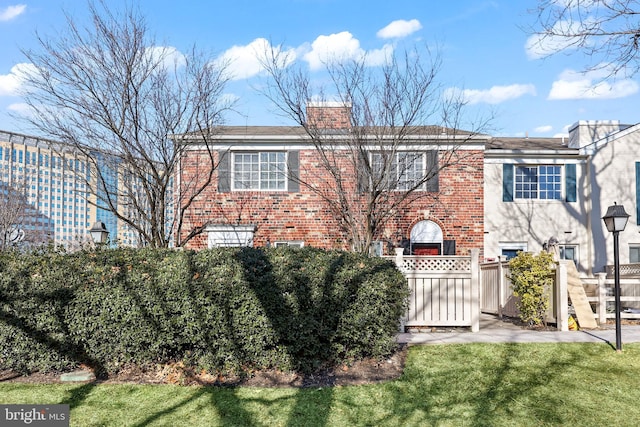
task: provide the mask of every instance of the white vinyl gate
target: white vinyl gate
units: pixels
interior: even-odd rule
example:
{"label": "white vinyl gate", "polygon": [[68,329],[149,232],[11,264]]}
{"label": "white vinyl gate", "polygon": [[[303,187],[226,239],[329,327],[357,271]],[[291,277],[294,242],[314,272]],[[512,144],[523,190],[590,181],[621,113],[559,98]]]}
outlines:
{"label": "white vinyl gate", "polygon": [[396,264],[407,280],[408,285],[411,291],[408,311],[403,321],[404,327],[457,326],[469,326],[474,332],[479,330],[480,308],[479,275],[479,250],[473,249],[470,256],[406,256],[402,254],[402,249],[398,249],[395,259]]}

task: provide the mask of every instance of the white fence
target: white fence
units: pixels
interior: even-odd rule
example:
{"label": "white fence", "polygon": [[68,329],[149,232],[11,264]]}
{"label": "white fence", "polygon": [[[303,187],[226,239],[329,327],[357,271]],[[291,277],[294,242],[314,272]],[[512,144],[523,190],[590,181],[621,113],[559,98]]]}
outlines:
{"label": "white fence", "polygon": [[[518,298],[514,296],[510,281],[508,277],[510,271],[508,261],[496,261],[482,264],[480,268],[481,274],[481,311],[487,313],[510,317],[519,317],[519,312],[517,306]],[[566,280],[566,268],[560,271],[556,269],[554,280],[554,284],[549,294],[549,307],[544,320],[549,323],[557,323],[559,307],[557,303],[558,300],[566,299],[566,291],[567,287]],[[564,273],[564,287],[558,289],[556,285],[558,275]],[[564,295],[560,294],[563,288]]]}
{"label": "white fence", "polygon": [[[607,273],[598,273],[595,278],[582,278],[583,286],[590,288],[592,292],[588,292],[588,299],[594,308],[599,323],[604,324],[609,319],[615,318],[615,295],[614,291],[615,283],[613,278],[607,278]],[[621,292],[621,318],[626,319],[640,319],[640,278],[625,278],[622,274],[623,269],[621,268],[620,288]]]}
{"label": "white fence", "polygon": [[[513,294],[508,276],[509,272],[508,262],[504,261],[484,263],[480,267],[480,276],[481,312],[496,314],[501,316],[518,317],[519,313],[516,304],[517,299]],[[593,278],[581,277],[580,279],[599,324],[605,324],[608,319],[615,318],[614,297],[614,278],[607,278],[607,273],[599,273]],[[557,324],[558,329],[564,330],[568,329],[568,309],[569,299],[567,289],[567,269],[563,262],[556,264],[553,287],[550,291],[550,307],[546,317],[547,322]],[[640,277],[637,276],[638,270],[636,266],[627,267],[621,265],[621,319],[640,319]],[[626,273],[637,277],[624,277]]]}
{"label": "white fence", "polygon": [[411,292],[408,312],[403,320],[404,326],[410,327],[431,326],[469,326],[474,332],[479,330],[480,308],[479,298],[480,294],[479,281],[479,250],[473,249],[470,256],[404,256],[401,248],[396,251],[395,263],[406,277]]}

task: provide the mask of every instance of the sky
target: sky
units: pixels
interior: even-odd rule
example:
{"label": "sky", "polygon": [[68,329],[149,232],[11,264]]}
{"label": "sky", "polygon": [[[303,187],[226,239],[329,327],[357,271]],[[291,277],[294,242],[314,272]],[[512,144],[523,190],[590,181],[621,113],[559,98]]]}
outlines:
{"label": "sky", "polygon": [[[210,53],[214,59],[226,59],[233,77],[224,93],[236,101],[236,111],[225,116],[228,125],[291,125],[255,88],[265,77],[253,53],[267,44],[276,45],[293,53],[302,66],[307,67],[313,79],[326,51],[356,57],[365,53],[374,67],[384,54],[417,45],[428,46],[440,55],[442,62],[437,78],[444,89],[464,94],[470,115],[493,115],[490,133],[495,136],[530,137],[566,136],[570,126],[580,120],[618,120],[626,125],[640,122],[640,77],[602,80],[602,74],[581,72],[590,60],[579,53],[569,51],[546,57],[530,46],[535,45],[531,28],[536,25],[535,0],[469,0],[443,1],[407,0],[195,0],[107,0],[109,6],[117,9],[133,2],[146,18],[150,30],[160,44],[185,52],[194,45]],[[35,34],[54,39],[65,29],[65,12],[81,23],[86,23],[87,0],[0,0],[0,130],[27,134],[26,125],[11,114],[22,111],[24,104],[17,94],[20,87],[20,70],[27,65],[22,50],[37,47]]]}

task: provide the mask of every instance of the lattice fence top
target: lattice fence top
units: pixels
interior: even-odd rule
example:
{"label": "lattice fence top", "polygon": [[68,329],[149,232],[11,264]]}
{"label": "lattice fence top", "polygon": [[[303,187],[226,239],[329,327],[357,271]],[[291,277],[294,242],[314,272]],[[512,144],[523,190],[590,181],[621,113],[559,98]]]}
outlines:
{"label": "lattice fence top", "polygon": [[469,272],[471,269],[471,261],[470,257],[449,257],[435,256],[431,257],[427,256],[404,256],[402,260],[401,270],[406,271],[435,272]]}
{"label": "lattice fence top", "polygon": [[[636,277],[640,277],[640,263],[636,263],[632,264],[620,264],[620,276],[623,277],[627,276]],[[614,266],[606,266],[607,273],[607,277],[614,278]]]}

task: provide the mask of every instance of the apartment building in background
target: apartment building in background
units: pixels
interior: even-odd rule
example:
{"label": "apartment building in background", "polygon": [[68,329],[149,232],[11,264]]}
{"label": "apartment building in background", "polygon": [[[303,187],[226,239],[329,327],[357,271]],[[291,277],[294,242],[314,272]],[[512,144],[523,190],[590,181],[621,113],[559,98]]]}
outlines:
{"label": "apartment building in background", "polygon": [[[48,242],[69,247],[87,242],[91,239],[88,231],[96,220],[103,222],[110,233],[109,240],[127,246],[138,246],[139,240],[135,233],[118,219],[111,211],[101,208],[102,203],[90,190],[88,183],[96,189],[95,176],[91,174],[92,165],[86,157],[69,146],[53,141],[21,134],[0,131],[0,185],[6,189],[9,185],[25,193],[27,204],[24,217],[14,226],[20,229],[25,242],[40,243]],[[104,161],[105,154],[96,155],[98,168],[103,168],[103,175],[107,177],[106,185],[117,189],[119,174],[109,168],[111,163]]]}

